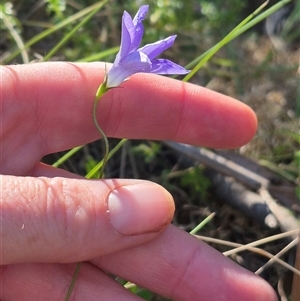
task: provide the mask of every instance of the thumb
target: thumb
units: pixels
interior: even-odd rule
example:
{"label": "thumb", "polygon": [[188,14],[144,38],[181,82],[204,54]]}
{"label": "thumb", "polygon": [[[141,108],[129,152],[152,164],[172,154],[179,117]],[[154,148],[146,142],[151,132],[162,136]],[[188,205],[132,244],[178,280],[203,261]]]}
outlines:
{"label": "thumb", "polygon": [[1,215],[1,246],[0,264],[7,264],[25,262],[68,262],[83,261],[147,242],[157,236],[171,221],[175,209],[171,195],[162,187],[151,182],[135,180],[95,180],[56,178],[1,176],[0,181],[2,188],[0,211]]}

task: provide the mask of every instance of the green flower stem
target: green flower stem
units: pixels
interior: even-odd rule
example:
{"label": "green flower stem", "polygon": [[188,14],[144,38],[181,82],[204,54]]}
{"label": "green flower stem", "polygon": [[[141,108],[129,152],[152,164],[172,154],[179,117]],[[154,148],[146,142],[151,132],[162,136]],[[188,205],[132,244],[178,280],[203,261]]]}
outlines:
{"label": "green flower stem", "polygon": [[81,264],[83,262],[78,262],[76,268],[76,269],[73,276],[72,281],[69,287],[67,294],[65,298],[65,301],[68,301],[69,300],[74,287],[76,281],[80,270]]}
{"label": "green flower stem", "polygon": [[94,123],[103,140],[104,144],[104,149],[105,149],[104,153],[103,162],[99,172],[99,178],[103,178],[105,166],[108,160],[109,152],[109,146],[107,137],[104,132],[99,125],[97,120],[97,116],[96,114],[99,101],[104,94],[109,90],[106,85],[106,77],[104,81],[101,85],[100,85],[96,93],[96,94],[93,106],[93,113],[92,111],[93,119]]}
{"label": "green flower stem", "polygon": [[[99,173],[99,178],[103,178],[105,166],[108,160],[109,156],[109,146],[107,137],[104,132],[101,128],[98,123],[96,114],[99,101],[104,94],[109,90],[106,85],[106,79],[105,77],[104,81],[99,87],[96,93],[94,101],[92,114],[94,123],[103,140],[104,144],[105,151]],[[65,301],[69,300],[75,284],[80,270],[81,264],[81,262],[78,262],[70,285],[66,296]]]}

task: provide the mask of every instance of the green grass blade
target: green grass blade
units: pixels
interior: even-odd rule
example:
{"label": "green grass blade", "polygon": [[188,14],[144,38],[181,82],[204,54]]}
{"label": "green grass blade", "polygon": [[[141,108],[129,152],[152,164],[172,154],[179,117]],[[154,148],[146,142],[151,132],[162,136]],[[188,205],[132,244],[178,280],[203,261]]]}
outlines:
{"label": "green grass blade", "polygon": [[117,46],[112,48],[111,48],[107,50],[102,51],[98,53],[90,55],[90,56],[83,58],[80,59],[75,62],[88,62],[97,61],[102,59],[106,57],[117,53],[119,49],[119,46]]}
{"label": "green grass blade", "polygon": [[46,61],[50,59],[63,45],[65,45],[68,40],[83,26],[100,10],[102,9],[104,5],[109,1],[107,0],[103,0],[97,8],[96,8],[90,13],[77,25],[67,34],[60,40],[60,42],[55,45],[44,57],[44,61]]}
{"label": "green grass blade", "polygon": [[268,9],[264,12],[255,17],[265,6],[269,2],[266,2],[240,23],[228,34],[218,43],[190,63],[185,67],[189,69],[196,64],[197,64],[193,69],[193,70],[182,80],[186,82],[190,80],[207,61],[224,46],[243,33],[251,28],[255,25],[274,13],[275,12],[288,3],[293,0],[283,0]]}
{"label": "green grass blade", "polygon": [[195,234],[209,222],[210,222],[215,215],[215,213],[213,213],[211,214],[207,217],[197,226],[191,231],[190,230],[190,234],[194,235]]}
{"label": "green grass blade", "polygon": [[[90,179],[95,177],[100,169],[101,169],[103,162],[103,160],[101,160],[86,176],[87,179]],[[125,144],[128,140],[129,139],[123,139],[109,152],[108,156],[108,160]]]}
{"label": "green grass blade", "polygon": [[[76,153],[81,149],[82,149],[83,145],[74,148],[69,151],[54,163],[51,165],[54,167],[58,167],[68,160],[69,159]],[[127,141],[127,139],[123,139],[109,152],[108,159],[110,159]],[[97,171],[98,172],[102,165],[102,159],[86,176],[87,179],[91,178],[96,175]]]}
{"label": "green grass blade", "polygon": [[232,39],[233,34],[244,26],[257,14],[267,5],[268,1],[267,1],[251,14],[243,20],[230,32],[218,43],[202,55],[200,60],[196,66],[188,75],[184,77],[183,81],[189,81],[198,71],[207,61],[225,45],[230,42],[233,38]]}
{"label": "green grass blade", "polygon": [[[55,25],[51,28],[45,30],[39,34],[35,36],[27,42],[24,44],[24,48],[20,49],[17,49],[11,53],[8,57],[3,60],[3,64],[5,64],[9,62],[19,55],[23,49],[26,49],[53,33],[74,22],[88,14],[96,9],[100,6],[101,7],[103,6],[103,2],[101,2],[92,5],[88,7],[69,17]],[[109,0],[105,0],[106,3]]]}
{"label": "green grass blade", "polygon": [[0,19],[2,18],[4,24],[10,33],[14,40],[17,46],[20,51],[22,58],[24,64],[29,63],[29,58],[28,54],[24,48],[24,44],[21,37],[18,32],[14,27],[14,26],[10,20],[10,17],[6,15],[5,11],[3,9],[0,13],[1,14]]}
{"label": "green grass blade", "polygon": [[241,28],[234,33],[233,34],[233,38],[235,38],[251,28],[255,25],[262,21],[290,2],[293,0],[282,0],[265,11],[260,14],[255,18],[246,24]]}
{"label": "green grass blade", "polygon": [[69,151],[54,163],[52,165],[53,167],[57,167],[61,165],[70,158],[82,148],[84,146],[79,146],[74,148]]}

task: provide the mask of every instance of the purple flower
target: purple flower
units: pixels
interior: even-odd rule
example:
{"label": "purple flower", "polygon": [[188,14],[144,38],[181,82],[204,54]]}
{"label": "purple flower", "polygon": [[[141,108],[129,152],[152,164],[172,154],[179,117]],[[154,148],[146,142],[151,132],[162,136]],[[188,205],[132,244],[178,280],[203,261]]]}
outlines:
{"label": "purple flower", "polygon": [[176,34],[167,38],[145,46],[140,48],[138,48],[141,42],[144,32],[144,27],[142,22],[145,18],[148,11],[148,5],[141,6],[133,20],[125,10],[122,19],[122,32],[120,49],[116,57],[112,67],[107,74],[106,83],[106,87],[107,89],[119,86],[124,81],[130,76],[136,73],[141,72],[159,74],[187,74],[189,71],[167,59],[156,59],[162,52],[172,46],[176,37]]}

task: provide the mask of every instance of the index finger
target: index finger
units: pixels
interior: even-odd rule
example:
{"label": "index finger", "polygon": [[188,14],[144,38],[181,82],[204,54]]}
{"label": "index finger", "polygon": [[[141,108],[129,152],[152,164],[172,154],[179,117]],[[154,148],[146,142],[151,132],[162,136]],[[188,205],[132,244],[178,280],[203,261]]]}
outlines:
{"label": "index finger", "polygon": [[[231,98],[198,86],[155,75],[145,74],[137,74],[118,88],[108,91],[100,101],[97,116],[99,124],[107,135],[112,137],[137,139],[141,138],[159,140],[166,139],[210,147],[227,148],[233,148],[243,145],[251,139],[256,129],[256,119],[252,110],[242,103]],[[41,155],[66,149],[95,140],[100,136],[93,123],[92,116],[92,108],[95,93],[104,76],[104,63],[77,64],[62,62],[53,62],[14,66],[2,67],[2,116],[4,133],[11,128],[7,123],[15,121],[15,129],[23,137],[30,137],[35,144],[34,148],[39,148]]]}
{"label": "index finger", "polygon": [[211,247],[193,237],[184,231],[177,228],[173,225],[169,225],[167,229],[159,236],[154,240],[142,245],[103,256],[92,260],[93,264],[108,272],[134,283],[175,301],[176,300],[202,301],[207,300],[213,301],[222,300],[229,300],[233,301],[238,300],[249,301],[260,300],[277,301],[276,294],[268,283],[261,278],[233,262]]}

